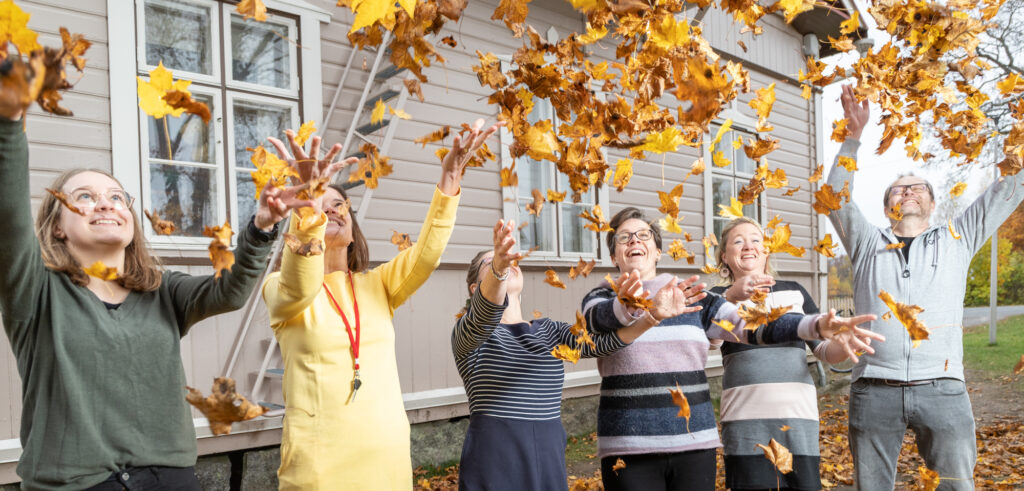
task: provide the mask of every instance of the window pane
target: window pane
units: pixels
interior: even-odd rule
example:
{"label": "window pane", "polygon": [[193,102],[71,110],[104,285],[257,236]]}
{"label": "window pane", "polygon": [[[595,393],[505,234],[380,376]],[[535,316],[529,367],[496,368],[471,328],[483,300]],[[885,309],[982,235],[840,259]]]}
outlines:
{"label": "window pane", "polygon": [[250,161],[251,154],[246,148],[254,148],[262,144],[271,152],[276,155],[276,151],[266,142],[266,137],[271,136],[285,140],[284,131],[292,126],[292,112],[290,107],[239,100],[234,100],[233,105],[233,120],[235,163],[237,167],[255,168]]}
{"label": "window pane", "polygon": [[555,208],[547,203],[542,209],[539,216],[529,215],[525,208],[525,204],[533,202],[520,199],[519,204],[520,209],[519,214],[520,220],[528,224],[520,230],[519,246],[520,250],[524,252],[534,247],[539,247],[538,251],[557,253],[553,234],[554,212]]}
{"label": "window pane", "polygon": [[714,177],[712,183],[712,214],[716,217],[719,210],[718,204],[728,206],[731,204],[730,198],[734,196],[733,192],[732,179],[728,178]]}
{"label": "window pane", "polygon": [[748,217],[758,221],[760,221],[759,213],[759,208],[756,204],[759,202],[759,198],[752,204],[743,206],[742,210],[745,217]]}
{"label": "window pane", "polygon": [[546,161],[539,161],[523,156],[518,161],[516,165],[516,170],[518,177],[519,184],[518,189],[518,196],[526,198],[532,197],[532,189],[538,189],[546,198],[546,193],[548,189],[555,189],[551,178],[553,163]]}
{"label": "window pane", "polygon": [[563,252],[568,253],[591,253],[595,251],[595,232],[588,229],[584,228],[584,224],[589,223],[578,215],[584,211],[589,211],[590,207],[586,206],[560,203],[561,217],[561,236]]}
{"label": "window pane", "polygon": [[[566,200],[567,202],[571,202],[573,192],[570,185],[568,177],[560,173],[558,174],[559,186],[558,191],[567,191]],[[591,207],[595,204],[594,189],[592,186],[590,190],[582,194],[580,204],[587,204]]]}
{"label": "window pane", "polygon": [[291,49],[287,40],[289,31],[287,26],[268,22],[263,23],[247,22],[241,17],[232,15],[231,23],[232,75],[233,80],[282,88],[290,88],[291,84],[290,63]]}
{"label": "window pane", "polygon": [[256,189],[248,170],[241,170],[236,173],[238,217],[240,227],[247,223],[250,217],[254,216],[258,204],[255,198],[255,193]]}
{"label": "window pane", "polygon": [[[191,114],[183,113],[181,117],[166,116],[160,120],[147,115],[148,126],[149,156],[153,158],[182,161],[209,163],[215,163],[215,149],[214,134],[211,129],[217,126],[211,122],[209,126],[199,117]],[[212,114],[215,108],[213,98],[207,95],[193,93],[193,98],[208,105]],[[169,139],[173,152],[167,152]]]}
{"label": "window pane", "polygon": [[[729,221],[728,219],[720,218],[716,217],[713,221],[713,232],[715,236],[719,241],[720,247],[724,247],[724,244],[721,244],[722,238],[722,231],[726,225]],[[714,257],[710,257],[705,259],[708,262],[714,262],[715,258]],[[713,247],[712,254],[716,252]]]}
{"label": "window pane", "polygon": [[742,147],[736,150],[735,151],[734,165],[737,173],[753,174],[755,172],[757,163],[748,157]]}
{"label": "window pane", "polygon": [[152,196],[152,205],[160,217],[175,224],[176,228],[174,235],[194,237],[201,237],[204,226],[221,225],[216,222],[218,197],[214,169],[179,165],[157,164],[150,164],[150,196]]}
{"label": "window pane", "polygon": [[146,62],[150,65],[157,65],[162,61],[165,67],[174,70],[182,70],[197,73],[212,74],[212,54],[210,34],[211,16],[210,7],[150,0],[145,3],[145,16]]}

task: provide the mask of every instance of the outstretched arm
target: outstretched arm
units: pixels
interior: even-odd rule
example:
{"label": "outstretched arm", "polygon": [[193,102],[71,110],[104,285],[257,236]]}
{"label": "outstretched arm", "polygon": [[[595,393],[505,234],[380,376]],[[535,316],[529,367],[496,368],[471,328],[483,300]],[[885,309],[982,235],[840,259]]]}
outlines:
{"label": "outstretched arm", "polygon": [[[845,157],[857,161],[857,152],[861,144],[859,140],[870,115],[868,100],[858,102],[850,85],[844,85],[841,98],[850,133],[842,145],[839,153],[836,157],[828,175],[827,182],[837,193],[848,183],[851,195],[854,187],[854,173],[839,165],[840,159]],[[836,230],[840,239],[852,257],[856,257],[860,252],[860,241],[866,236],[863,232],[874,229],[859,209],[858,205],[851,200],[843,205],[839,210],[831,212],[828,216]]]}

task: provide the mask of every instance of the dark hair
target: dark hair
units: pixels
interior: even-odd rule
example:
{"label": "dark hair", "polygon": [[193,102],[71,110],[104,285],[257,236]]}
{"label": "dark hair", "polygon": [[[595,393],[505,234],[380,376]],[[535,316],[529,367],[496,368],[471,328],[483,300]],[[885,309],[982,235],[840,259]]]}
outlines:
{"label": "dark hair", "polygon": [[[347,248],[347,260],[349,271],[356,273],[366,270],[369,266],[369,253],[367,241],[359,226],[354,214],[350,209],[350,218],[352,226],[352,241]],[[349,199],[345,190],[342,186],[335,184],[330,184],[328,187],[338,192],[345,200]]]}
{"label": "dark hair", "polygon": [[[888,203],[890,198],[890,192],[896,181],[904,177],[921,177],[911,172],[898,175],[886,189],[883,195],[883,208],[887,213],[889,209]],[[932,184],[922,177],[927,188],[930,197],[933,202],[936,201]]]}
{"label": "dark hair", "polygon": [[608,225],[613,229],[607,233],[606,240],[610,256],[614,255],[616,246],[615,236],[619,227],[626,221],[632,219],[638,219],[648,224],[652,231],[655,243],[658,249],[662,249],[662,239],[659,227],[653,222],[648,220],[643,211],[635,207],[628,207],[621,210],[614,215]]}
{"label": "dark hair", "polygon": [[[61,214],[67,212],[62,204],[53,195],[46,193],[43,197],[36,220],[35,228],[40,245],[41,256],[45,266],[49,269],[67,274],[75,285],[88,286],[89,278],[70,251],[64,239],[57,237],[56,232]],[[122,286],[130,290],[146,292],[157,290],[162,282],[163,271],[161,263],[149,250],[142,227],[133,206],[129,210],[132,216],[133,228],[132,239],[125,248],[124,267],[116,281]],[[114,176],[102,170],[79,168],[66,171],[57,177],[51,186],[61,192],[63,187],[73,176],[87,172],[101,174],[121,184]]]}
{"label": "dark hair", "polygon": [[[483,258],[492,249],[489,249],[478,252],[471,261],[467,273],[466,281],[467,285],[467,291],[469,291],[470,287],[478,282],[479,274],[481,266],[482,266]],[[472,295],[471,291],[469,295]]]}

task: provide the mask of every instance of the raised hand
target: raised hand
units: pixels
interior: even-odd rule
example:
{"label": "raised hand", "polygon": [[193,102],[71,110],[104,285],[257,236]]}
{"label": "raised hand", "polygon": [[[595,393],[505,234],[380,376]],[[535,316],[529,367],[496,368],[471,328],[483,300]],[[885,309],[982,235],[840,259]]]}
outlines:
{"label": "raised hand", "polygon": [[752,274],[740,279],[732,284],[726,291],[724,296],[729,302],[737,303],[749,299],[757,289],[773,286],[776,282],[772,276],[764,274]]}
{"label": "raised hand", "polygon": [[862,132],[868,121],[870,114],[869,102],[865,100],[858,103],[851,85],[842,85],[842,93],[840,98],[844,109],[844,115],[847,120],[847,128],[850,132],[849,137],[860,140]]}
{"label": "raised hand", "polygon": [[451,196],[458,193],[462,175],[470,159],[489,137],[495,133],[505,122],[499,122],[482,131],[484,119],[476,119],[468,134],[462,135],[455,135],[451,149],[442,161],[442,176],[438,184],[438,188],[447,195]]}
{"label": "raised hand", "polygon": [[298,194],[309,187],[308,182],[299,185],[282,188],[276,188],[272,184],[268,184],[261,193],[258,207],[254,219],[255,226],[264,231],[268,231],[287,216],[289,210],[315,206],[314,200],[298,198]]}
{"label": "raised hand", "polygon": [[342,149],[342,144],[334,144],[323,158],[318,158],[322,142],[320,136],[312,136],[309,153],[295,141],[295,133],[290,129],[285,132],[292,153],[289,153],[283,142],[273,137],[268,137],[268,141],[274,146],[280,158],[284,160],[299,174],[298,178],[292,177],[293,183],[297,184],[310,182],[316,179],[328,179],[343,168],[358,162],[358,158],[352,157],[340,162],[332,161]]}
{"label": "raised hand", "polygon": [[884,336],[866,329],[859,328],[857,325],[877,319],[875,315],[871,314],[861,315],[848,318],[837,316],[835,309],[831,309],[827,314],[818,318],[818,330],[822,337],[840,345],[849,358],[855,362],[859,361],[857,352],[865,352],[871,354],[875,352],[870,345],[872,339],[882,342],[886,340]]}
{"label": "raised hand", "polygon": [[655,294],[653,300],[653,306],[650,310],[652,317],[658,321],[684,314],[701,310],[703,306],[693,305],[708,295],[704,290],[706,284],[698,282],[700,277],[695,275],[680,282],[678,279],[674,279]]}
{"label": "raised hand", "polygon": [[518,252],[510,252],[516,243],[516,234],[517,230],[514,221],[510,221],[506,224],[502,219],[495,224],[493,237],[494,249],[492,263],[495,273],[502,276],[506,274],[508,270],[514,262],[522,258],[522,254]]}

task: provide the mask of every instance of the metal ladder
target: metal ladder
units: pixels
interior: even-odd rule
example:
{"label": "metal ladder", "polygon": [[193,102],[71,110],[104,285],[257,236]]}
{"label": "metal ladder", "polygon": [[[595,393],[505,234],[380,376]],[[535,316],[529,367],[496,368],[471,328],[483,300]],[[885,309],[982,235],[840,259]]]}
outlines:
{"label": "metal ladder", "polygon": [[[394,104],[388,104],[396,110],[403,110],[409,96],[400,75],[407,69],[397,67],[389,62],[381,69],[382,62],[390,50],[386,48],[391,36],[391,32],[386,32],[379,47],[368,47],[367,51],[376,53],[359,100],[347,129],[341,155],[363,157],[362,152],[349,152],[354,137],[369,143],[374,143],[370,138],[384,133],[378,149],[381,154],[387,154],[398,125],[396,116],[386,113],[382,122],[372,123],[369,116],[377,100],[387,103],[397,98]],[[263,417],[270,418],[282,416],[284,412],[284,405],[266,401],[263,393],[266,380],[283,378],[284,368],[270,366],[278,347],[276,336],[272,336],[266,341],[267,345],[261,365],[257,372],[249,398],[271,409]],[[252,323],[261,294],[261,288],[255,288],[246,304],[245,316],[240,326],[240,331],[224,373],[232,374]],[[329,107],[322,121],[323,129],[326,130],[336,108],[357,54],[364,51],[353,46]],[[361,197],[356,215],[357,220],[364,220],[374,190],[366,189]],[[362,179],[349,182],[339,173],[334,180],[347,190],[365,184]],[[269,264],[276,264],[284,246],[283,238],[276,241]],[[265,269],[260,279],[261,286],[268,273]],[[406,78],[413,78],[413,74],[406,74]],[[288,227],[286,221],[281,227]]]}

